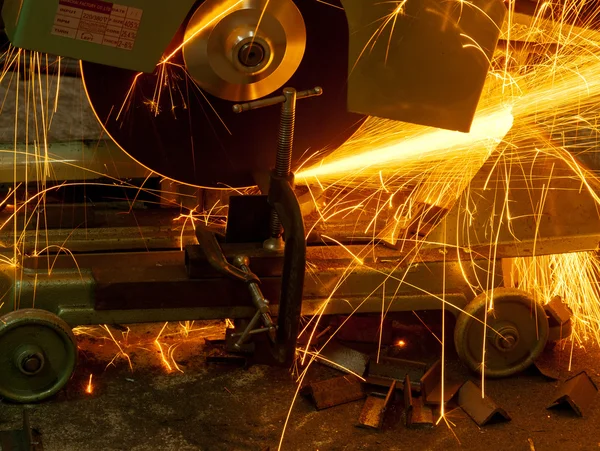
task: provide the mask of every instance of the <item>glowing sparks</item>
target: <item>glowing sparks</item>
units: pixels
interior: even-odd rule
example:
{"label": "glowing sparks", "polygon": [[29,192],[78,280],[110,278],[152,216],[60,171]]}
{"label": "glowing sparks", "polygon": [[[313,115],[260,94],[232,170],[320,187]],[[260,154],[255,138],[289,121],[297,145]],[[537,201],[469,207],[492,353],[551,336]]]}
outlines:
{"label": "glowing sparks", "polygon": [[[600,96],[600,42],[597,32],[568,24],[584,2],[568,0],[559,12],[550,2],[542,4],[522,34],[516,16],[510,11],[503,37],[504,47],[494,55],[491,71],[471,133],[452,132],[370,118],[356,135],[322,161],[308,161],[295,178],[308,189],[315,206],[316,224],[356,220],[366,244],[364,253],[355,253],[346,245],[348,236],[329,235],[320,234],[321,238],[345,249],[353,261],[341,274],[319,312],[323,312],[349,273],[359,265],[366,271],[365,258],[381,240],[396,246],[441,246],[440,260],[446,260],[446,236],[441,243],[427,242],[429,231],[435,228],[455,202],[459,202],[460,222],[456,224],[457,232],[479,215],[489,214],[474,208],[469,183],[487,159],[503,177],[487,179],[485,188],[500,193],[499,186],[511,188],[516,180],[524,180],[531,186],[534,179],[547,176],[546,190],[558,175],[526,173],[524,163],[550,154],[567,162],[571,172],[572,189],[586,191],[600,204],[600,198],[591,182],[598,174],[582,168],[579,159],[597,153],[600,114],[597,107]],[[600,342],[600,265],[592,252],[515,258],[512,262],[516,286],[534,294],[538,302],[547,302],[554,295],[561,295],[573,310],[574,343]],[[198,325],[188,321],[170,325],[165,323],[156,337],[144,343],[130,343],[128,333],[114,335],[106,325],[102,328],[103,338],[117,352],[109,365],[122,358],[132,370],[132,349],[149,349],[159,364],[168,372],[183,372],[184,367],[177,363],[175,353],[181,344],[198,336]],[[481,279],[466,281],[474,292],[486,291],[495,286],[495,266],[499,256],[496,244],[501,224],[511,225],[516,219],[508,194],[495,199],[500,207],[485,219],[487,229],[478,231],[491,245],[489,254],[459,261],[464,276],[466,267],[479,264],[485,274]],[[51,161],[47,147],[47,133],[57,101],[49,101],[46,90],[40,93],[40,57],[30,56],[35,70],[25,75],[27,85],[22,91],[34,96],[27,104],[53,105],[35,120],[37,130],[41,130],[31,157],[36,159],[38,172],[47,178]],[[15,206],[10,216],[15,228],[14,257],[7,259],[17,274],[23,251],[23,234],[17,230],[17,218],[27,225],[43,206],[48,187],[42,181],[37,194],[18,199],[17,186],[1,201]],[[171,59],[201,32],[241,2],[226,2],[188,35],[179,48],[163,58],[157,69],[155,94],[144,103],[156,115],[175,110],[173,99],[169,108],[161,107],[162,88],[169,85]],[[204,212],[189,207],[175,221],[182,224],[181,244],[183,248],[183,228],[194,228],[197,222],[225,224],[227,205],[217,201]],[[392,33],[396,19],[403,14],[406,1],[392,2],[392,12],[381,21],[382,26],[368,45],[373,45],[386,29]],[[39,252],[69,252],[65,245],[57,249],[44,242],[43,231],[36,231],[35,255]],[[116,117],[121,117],[134,96],[141,74],[137,74]],[[543,217],[541,203],[532,202],[530,216],[537,232]],[[302,362],[324,360],[316,350],[301,349]],[[466,50],[482,51],[479,44],[464,34]],[[6,55],[5,61],[20,62],[27,54],[20,51]],[[310,323],[309,337],[318,336],[319,314]],[[384,289],[381,311],[382,322],[394,297],[387,302]],[[78,335],[97,335],[98,329],[83,327],[77,329]],[[91,373],[85,391],[90,395],[94,390]],[[471,254],[470,240],[482,237],[468,236],[465,253]],[[417,289],[400,277],[399,286]],[[409,345],[401,339],[394,344],[400,349]],[[546,12],[558,20],[552,22],[542,17]],[[449,424],[444,410],[438,420]],[[414,261],[404,261],[407,274]],[[228,319],[225,327],[234,327]],[[534,197],[529,191],[523,198]]]}
{"label": "glowing sparks", "polygon": [[[510,278],[513,286],[531,293],[538,303],[549,303],[556,296],[560,296],[572,311],[571,325],[573,332],[571,339],[579,345],[584,345],[588,343],[600,343],[600,266],[600,262],[595,252],[572,253],[516,258],[510,260],[512,273]],[[564,335],[568,336],[567,329]]]}
{"label": "glowing sparks", "polygon": [[337,176],[350,173],[359,175],[363,171],[375,170],[379,173],[383,168],[396,167],[416,161],[422,164],[433,159],[438,160],[442,152],[461,152],[472,146],[482,146],[487,148],[488,155],[504,137],[513,125],[513,118],[509,108],[503,108],[498,111],[479,116],[475,119],[470,133],[465,133],[442,130],[435,130],[427,131],[424,127],[421,134],[395,143],[373,148],[367,148],[363,151],[344,158],[338,158],[334,161],[306,169],[297,174],[297,179],[307,179],[311,177]]}
{"label": "glowing sparks", "polygon": [[231,0],[223,2],[218,2],[212,11],[207,11],[205,15],[201,21],[197,23],[195,29],[187,31],[184,41],[169,54],[163,58],[160,64],[164,64],[171,60],[182,49],[196,38],[203,31],[216,23],[225,16],[242,4],[242,0]]}
{"label": "glowing sparks", "polygon": [[[462,251],[467,257],[458,261],[464,276],[466,267],[477,267],[484,275],[476,280],[466,280],[474,294],[491,290],[499,281],[495,279],[497,260],[504,255],[496,246],[501,228],[508,227],[517,241],[513,223],[518,220],[509,190],[521,189],[520,201],[530,208],[532,249],[535,255],[537,241],[545,238],[540,232],[540,222],[546,219],[543,207],[549,189],[570,189],[587,193],[599,206],[597,149],[600,117],[597,107],[600,97],[600,38],[596,28],[598,9],[584,17],[578,15],[591,3],[579,0],[540,4],[534,16],[525,23],[523,17],[514,13],[515,1],[508,3],[509,14],[501,38],[503,43],[491,62],[492,68],[479,106],[477,119],[498,110],[499,105],[510,105],[511,118],[504,125],[489,122],[491,130],[498,124],[498,131],[463,145],[449,133],[372,118],[347,142],[320,162],[313,156],[301,166],[296,180],[320,194],[314,196],[317,220],[327,224],[326,231],[335,227],[337,217],[358,218],[357,225],[368,222],[363,238],[367,247],[384,240],[401,248],[406,243],[443,249],[440,259],[451,250],[445,248],[446,240],[437,236],[439,242],[427,242],[428,231],[457,203],[457,224],[444,221],[444,225],[466,235]],[[600,342],[600,291],[598,287],[600,265],[594,252],[579,253],[511,259],[517,286],[533,294],[539,302],[548,302],[555,294],[563,297],[573,311],[573,343]],[[478,210],[469,183],[479,170],[490,173],[483,189],[498,193],[492,211]],[[552,168],[546,173],[530,172],[531,162],[550,156],[563,162],[570,170],[559,175]],[[489,243],[489,254],[475,256],[470,243]],[[464,35],[466,51],[481,50],[478,43]],[[562,178],[572,181],[571,188],[551,183]],[[471,230],[476,220],[486,224],[485,228]],[[587,158],[594,170],[584,169],[581,162]],[[332,289],[331,299],[346,275],[341,273],[339,284]],[[439,418],[450,426],[446,412]],[[415,234],[411,225],[416,223],[420,232]],[[427,219],[438,211],[437,221]],[[390,15],[381,21],[391,23]],[[316,329],[317,320],[310,325]],[[489,164],[482,169],[487,158]]]}
{"label": "glowing sparks", "polygon": [[85,391],[88,394],[92,394],[94,390],[94,387],[92,383],[93,374],[90,374],[89,377],[88,382],[86,386]]}

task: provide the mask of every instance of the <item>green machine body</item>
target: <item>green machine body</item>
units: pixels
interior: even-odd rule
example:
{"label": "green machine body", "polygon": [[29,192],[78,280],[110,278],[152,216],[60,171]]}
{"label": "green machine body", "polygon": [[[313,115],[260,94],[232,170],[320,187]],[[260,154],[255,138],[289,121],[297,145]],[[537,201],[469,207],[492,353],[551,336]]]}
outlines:
{"label": "green machine body", "polygon": [[152,72],[177,30],[181,26],[196,0],[178,0],[170,2],[159,0],[117,0],[118,4],[102,0],[5,0],[2,10],[7,35],[14,46],[25,49],[61,56],[74,58],[121,68],[145,72]]}

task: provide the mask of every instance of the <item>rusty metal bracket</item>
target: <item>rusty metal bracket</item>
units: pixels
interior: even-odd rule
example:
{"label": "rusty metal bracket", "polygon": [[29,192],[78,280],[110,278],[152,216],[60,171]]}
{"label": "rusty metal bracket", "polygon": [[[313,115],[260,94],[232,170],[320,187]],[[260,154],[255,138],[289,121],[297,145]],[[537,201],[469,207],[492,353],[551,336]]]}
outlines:
{"label": "rusty metal bracket", "polygon": [[568,306],[564,303],[561,296],[556,296],[551,299],[551,301],[543,307],[548,316],[550,326],[560,326],[571,320],[572,313]]}
{"label": "rusty metal bracket", "polygon": [[467,381],[462,386],[458,392],[458,402],[460,407],[480,426],[484,426],[492,422],[510,421],[512,419],[505,410],[497,406],[494,401],[487,396],[482,399],[482,393],[480,388],[471,381]]}
{"label": "rusty metal bracket", "polygon": [[434,426],[433,413],[432,409],[423,403],[423,399],[420,397],[412,397],[411,383],[409,375],[407,374],[404,380],[404,401],[406,420],[406,426],[409,428],[430,428]]}
{"label": "rusty metal bracket", "polygon": [[391,402],[393,402],[396,388],[396,382],[395,380],[390,383],[387,394],[373,393],[368,396],[362,409],[359,419],[359,426],[361,427],[377,429],[381,429],[384,421],[386,411],[387,411]]}
{"label": "rusty metal bracket", "polygon": [[[410,376],[411,380],[417,381],[421,379],[426,372],[427,368],[427,363],[389,357],[381,357],[378,362],[371,361],[369,364],[368,373],[366,380],[367,384],[389,387],[391,380],[397,381],[397,387],[404,390],[404,382],[406,375]],[[419,392],[421,388],[420,382],[412,382],[412,389]]]}
{"label": "rusty metal bracket", "polygon": [[569,406],[578,416],[582,417],[592,403],[599,389],[589,376],[585,370],[581,372],[565,381],[558,389],[551,404],[547,408],[549,409],[561,406]]}
{"label": "rusty metal bracket", "polygon": [[[461,388],[462,383],[459,383],[451,381],[445,381],[442,384],[442,371],[441,360],[437,360],[421,378],[420,381],[421,393],[425,404],[438,405],[450,401]],[[442,397],[442,386],[444,390]]]}
{"label": "rusty metal bracket", "polygon": [[560,353],[555,353],[553,349],[547,347],[534,362],[534,365],[541,375],[548,379],[555,380],[559,380],[562,373],[568,370],[568,358],[560,359]]}
{"label": "rusty metal bracket", "polygon": [[326,380],[309,384],[306,388],[302,390],[304,394],[309,394],[312,398],[318,411],[321,410],[365,398],[365,394],[360,379],[351,375],[345,375]]}
{"label": "rusty metal bracket", "polygon": [[365,354],[340,344],[334,341],[330,341],[321,351],[317,357],[318,361],[325,365],[347,373],[354,374],[362,377],[366,370],[369,360],[369,356]]}
{"label": "rusty metal bracket", "polygon": [[560,296],[555,296],[549,303],[544,306],[544,310],[548,316],[549,328],[549,334],[548,341],[552,342],[567,338],[571,335],[572,331],[572,321],[571,323],[572,312]]}

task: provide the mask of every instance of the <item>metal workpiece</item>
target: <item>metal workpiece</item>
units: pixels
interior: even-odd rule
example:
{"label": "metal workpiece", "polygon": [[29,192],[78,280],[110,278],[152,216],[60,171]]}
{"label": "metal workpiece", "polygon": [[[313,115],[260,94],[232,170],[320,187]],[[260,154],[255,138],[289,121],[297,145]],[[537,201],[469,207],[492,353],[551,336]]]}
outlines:
{"label": "metal workpiece", "polygon": [[548,303],[544,305],[544,310],[548,316],[549,328],[549,332],[548,341],[553,342],[568,338],[572,334],[573,325],[571,319],[573,313],[564,301],[561,296],[554,296]]}
{"label": "metal workpiece", "polygon": [[[458,262],[417,262],[410,264],[411,259],[406,259],[407,263],[402,264],[394,259],[387,263],[384,258],[375,264],[354,262],[346,252],[346,259],[320,260],[316,257],[320,251],[310,249],[309,255],[316,255],[308,260],[318,268],[318,277],[306,277],[304,292],[306,311],[317,311],[324,301],[330,298],[323,313],[351,313],[357,308],[359,312],[376,311],[374,306],[378,305],[381,310],[382,295],[392,310],[399,311],[438,309],[445,303],[449,312],[455,315],[474,297],[472,286],[477,286],[477,276],[488,275],[483,268],[491,267],[496,273],[493,279],[498,287],[503,283],[501,265],[490,265],[484,261],[471,261],[466,264]],[[345,274],[344,279],[340,284],[340,274]],[[444,280],[447,286],[444,291]]]}
{"label": "metal workpiece", "polygon": [[442,382],[442,364],[441,360],[437,360],[420,379],[421,392],[424,403],[430,405],[440,405],[449,402],[455,395],[463,384],[453,381],[447,379]]}
{"label": "metal workpiece", "polygon": [[[52,229],[45,231],[43,246],[51,249],[67,248],[74,254],[101,252],[116,252],[126,249],[130,251],[179,249],[183,246],[197,242],[192,228],[182,230],[180,224],[172,222],[179,213],[178,209],[176,215],[171,211],[159,213],[155,211],[136,211],[127,215],[120,214],[118,210],[90,205],[78,205],[74,208],[82,208],[76,217],[65,214],[62,204],[46,205],[42,218],[46,227],[47,221],[52,223]],[[12,254],[14,243],[19,242],[19,251],[26,255],[36,255],[40,250],[39,230],[36,230],[34,220],[30,221],[26,231],[14,234],[10,217],[12,213],[10,210],[0,213],[1,220],[8,222],[0,237],[0,246]],[[20,214],[17,218],[18,223],[24,221]]]}
{"label": "metal workpiece", "polygon": [[547,346],[534,362],[534,366],[539,372],[543,376],[547,379],[556,381],[561,379],[561,374],[569,373],[569,361],[565,359],[557,359],[552,346]]}
{"label": "metal workpiece", "polygon": [[335,341],[330,341],[319,353],[316,360],[325,365],[344,372],[361,377],[364,375],[370,359],[368,355],[343,345]]}
{"label": "metal workpiece", "polygon": [[422,397],[413,397],[411,386],[412,384],[409,375],[407,374],[404,380],[404,387],[403,391],[404,397],[405,419],[407,428],[429,428],[434,427],[433,412],[430,406],[424,404]]}
{"label": "metal workpiece", "polygon": [[391,381],[396,381],[399,388],[406,389],[403,385],[407,375],[413,382],[413,386],[408,388],[419,392],[421,388],[420,380],[426,372],[428,367],[426,363],[390,357],[380,357],[378,361],[371,360],[369,364],[366,382],[372,385],[384,386],[389,387]]}
{"label": "metal workpiece", "polygon": [[[252,272],[262,279],[273,277],[280,277],[283,270],[283,252],[274,252],[263,248],[262,243],[255,243],[254,245],[246,243],[221,243],[220,248],[226,260],[232,262],[235,257],[241,253],[247,256],[252,262]],[[214,268],[209,261],[204,250],[199,244],[186,246],[184,253],[185,264],[188,275],[192,279],[200,279],[222,277],[225,275],[220,271]]]}
{"label": "metal workpiece", "polygon": [[[580,189],[581,183],[573,178],[573,172],[566,160],[550,155],[541,155],[534,159],[522,161],[516,150],[503,148],[503,158],[518,160],[524,174],[545,174],[531,179],[517,176],[507,181],[494,153],[486,162],[472,180],[468,189],[461,195],[442,222],[428,236],[427,241],[433,243],[445,243],[446,249],[468,249],[481,255],[490,255],[488,250],[493,249],[495,255],[504,258],[534,256],[596,250],[600,241],[600,219],[594,193],[600,193],[600,184],[593,178],[589,178],[585,189]],[[503,209],[506,202],[497,202],[497,199],[506,199],[510,206],[510,220]],[[464,215],[464,208],[478,212],[473,217]],[[424,243],[424,249],[440,246]],[[539,210],[532,214],[532,205],[538,205]],[[495,238],[490,240],[490,232]]]}
{"label": "metal workpiece", "polygon": [[366,396],[361,381],[358,377],[351,375],[345,375],[318,382],[314,382],[303,388],[302,392],[311,396],[315,404],[316,410],[321,410],[361,399]]}
{"label": "metal workpiece", "polygon": [[569,406],[578,416],[582,417],[588,411],[597,395],[598,388],[586,371],[582,371],[568,379],[562,384],[558,388],[553,398],[553,400],[547,408],[549,409],[563,405]]}
{"label": "metal workpiece", "polygon": [[511,417],[505,410],[497,406],[493,400],[488,396],[482,397],[482,392],[480,388],[476,386],[473,382],[467,381],[462,386],[458,392],[458,403],[462,410],[469,415],[478,426],[484,426],[491,422],[510,421]]}
{"label": "metal workpiece", "polygon": [[388,386],[388,390],[386,394],[380,393],[372,393],[368,395],[359,417],[359,426],[367,428],[380,429],[383,425],[386,412],[394,401],[396,386],[396,382],[394,379]]}
{"label": "metal workpiece", "polygon": [[108,310],[97,310],[91,305],[80,305],[78,306],[66,306],[58,308],[58,316],[70,325],[125,324],[134,324],[138,323],[183,321],[195,319],[210,320],[219,320],[225,318],[235,319],[251,317],[254,312],[253,307],[190,307],[168,308],[141,308],[122,310],[118,309]]}
{"label": "metal workpiece", "polygon": [[47,146],[47,156],[42,159],[37,153],[39,149],[33,144],[16,144],[12,142],[4,144],[0,143],[0,181],[5,184],[41,181],[40,175],[36,169],[40,162],[49,166],[51,175],[45,175],[43,180],[48,183],[53,182],[63,183],[65,181],[87,181],[103,179],[109,179],[112,184],[116,179],[123,180],[134,178],[139,178],[143,179],[151,175],[150,171],[138,164],[120,149],[111,140],[104,140],[100,138],[100,129],[89,141],[50,142]]}

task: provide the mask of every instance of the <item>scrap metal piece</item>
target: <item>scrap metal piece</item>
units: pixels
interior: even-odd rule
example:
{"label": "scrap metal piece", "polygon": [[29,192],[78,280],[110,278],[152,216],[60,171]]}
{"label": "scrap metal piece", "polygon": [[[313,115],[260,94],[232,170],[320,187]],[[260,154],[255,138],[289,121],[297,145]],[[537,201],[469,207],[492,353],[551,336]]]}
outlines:
{"label": "scrap metal piece", "polygon": [[[420,384],[423,400],[425,404],[429,404],[438,405],[450,401],[461,387],[462,383],[453,382],[445,380],[442,384],[442,371],[441,360],[437,360],[422,377],[420,380]],[[442,397],[442,386],[444,390]]]}
{"label": "scrap metal piece", "polygon": [[[369,363],[368,375],[366,382],[373,385],[383,386],[388,387],[393,379],[398,382],[398,388],[404,389],[403,385],[406,375],[410,376],[410,380],[419,381],[427,371],[427,363],[389,357],[381,357],[377,363],[373,361]],[[420,391],[421,387],[420,382],[414,382],[412,385],[413,390]]]}
{"label": "scrap metal piece", "polygon": [[43,451],[43,446],[41,438],[41,434],[30,426],[28,413],[25,409],[23,412],[23,426],[21,430],[4,431],[0,431],[0,450],[5,451]]}
{"label": "scrap metal piece", "polygon": [[409,428],[416,428],[433,427],[434,423],[433,416],[433,412],[431,408],[423,403],[423,399],[420,397],[412,397],[411,382],[408,374],[407,374],[404,381],[404,404],[406,412],[406,426]]}
{"label": "scrap metal piece", "polygon": [[572,331],[572,321],[571,323],[572,312],[566,303],[565,304],[560,296],[555,296],[549,303],[544,306],[544,310],[548,316],[549,328],[549,334],[548,341],[558,341],[562,339],[567,338],[571,335]]}
{"label": "scrap metal piece", "polygon": [[352,375],[345,375],[307,385],[306,391],[313,399],[317,410],[321,410],[361,399],[363,399],[365,396],[360,379]]}
{"label": "scrap metal piece", "polygon": [[568,306],[563,301],[561,296],[554,296],[549,303],[544,306],[544,310],[547,314],[549,319],[549,326],[558,326],[563,325],[569,321],[572,317],[572,313]]}
{"label": "scrap metal piece", "polygon": [[583,417],[584,411],[589,408],[599,390],[596,385],[589,376],[585,370],[581,372],[565,381],[558,389],[551,404],[547,408],[549,409],[554,407],[568,405],[574,410],[577,415]]}
{"label": "scrap metal piece", "polygon": [[548,342],[556,342],[570,337],[572,332],[573,326],[572,322],[570,320],[558,326],[549,326]]}
{"label": "scrap metal piece", "polygon": [[340,344],[334,341],[330,341],[321,351],[317,357],[318,361],[325,365],[348,373],[357,375],[362,377],[366,370],[369,360],[369,356],[365,354]]}
{"label": "scrap metal piece", "polygon": [[534,365],[539,372],[545,377],[549,379],[555,380],[559,380],[561,371],[566,368],[561,368],[560,362],[557,358],[553,350],[547,348],[534,362]]}
{"label": "scrap metal piece", "polygon": [[534,365],[541,375],[549,379],[554,380],[559,380],[560,378],[559,370],[551,363],[546,359],[542,358],[538,358],[534,363]]}
{"label": "scrap metal piece", "polygon": [[396,387],[396,382],[394,379],[389,386],[387,394],[385,395],[378,393],[371,394],[367,397],[359,418],[359,426],[369,428],[379,429],[382,427],[385,415],[391,401],[393,400]]}
{"label": "scrap metal piece", "polygon": [[458,402],[460,407],[480,426],[484,426],[492,421],[496,422],[501,421],[510,421],[511,417],[505,410],[499,407],[487,396],[482,398],[481,389],[471,381],[467,381],[462,386],[458,392]]}

